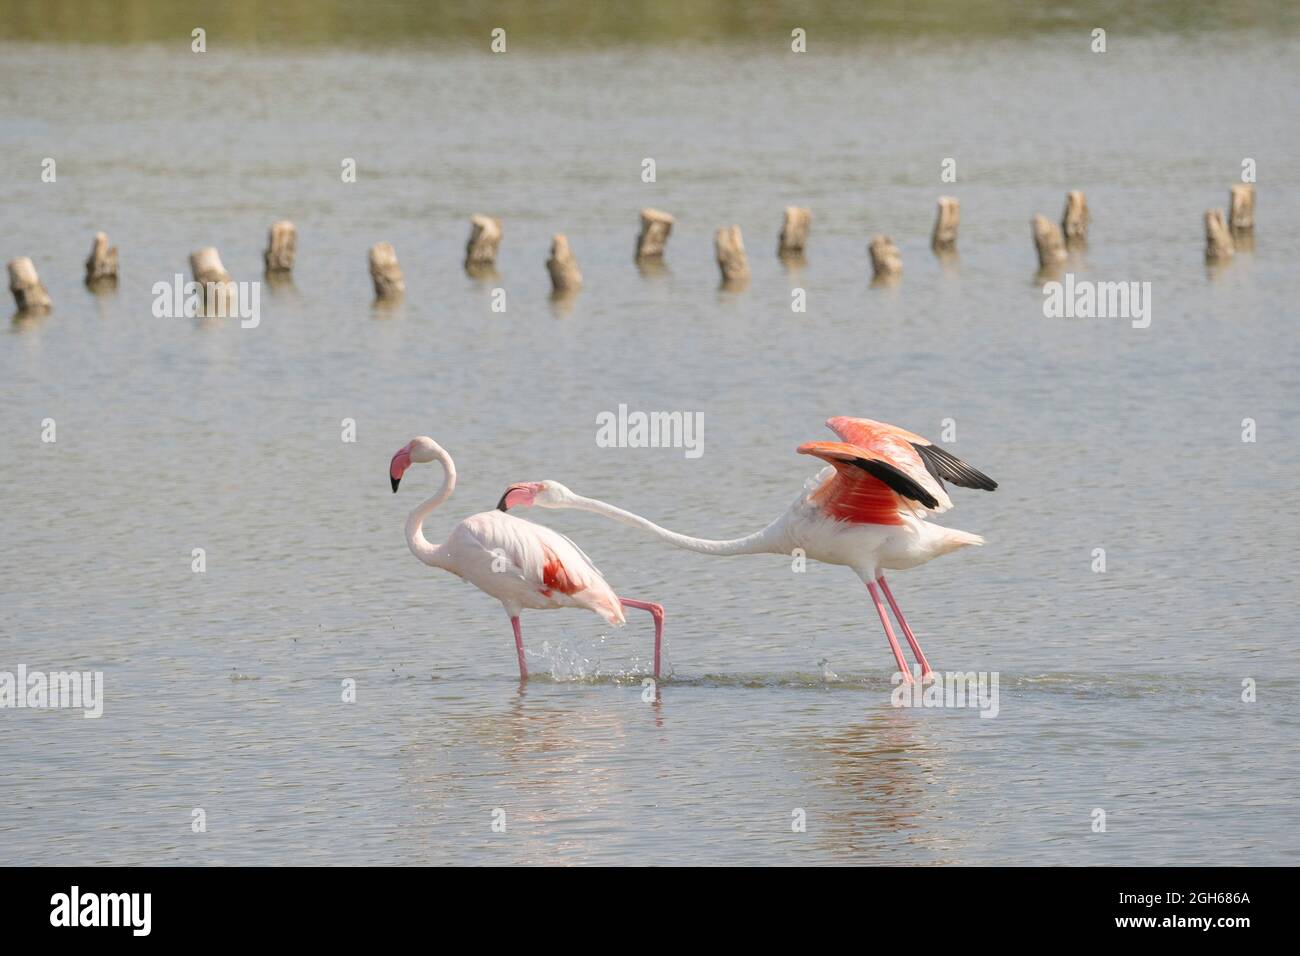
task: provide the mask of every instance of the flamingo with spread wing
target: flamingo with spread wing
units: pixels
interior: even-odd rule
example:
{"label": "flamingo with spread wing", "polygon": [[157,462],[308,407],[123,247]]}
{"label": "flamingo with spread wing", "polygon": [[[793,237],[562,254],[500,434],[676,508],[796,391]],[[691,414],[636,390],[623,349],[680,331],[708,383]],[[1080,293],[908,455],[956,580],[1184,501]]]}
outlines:
{"label": "flamingo with spread wing", "polygon": [[452,457],[432,439],[421,435],[395,453],[389,467],[393,493],[411,464],[438,461],[444,469],[444,479],[440,490],[413,510],[406,521],[406,539],[411,552],[425,564],[452,572],[502,602],[513,627],[521,681],[528,677],[519,615],[522,609],[582,608],[595,612],[612,625],[625,624],[624,607],[643,609],[652,615],[655,628],[654,675],[659,678],[664,609],[657,603],[620,598],[581,549],[565,536],[553,530],[495,510],[472,515],[458,524],[444,543],[435,546],[425,538],[422,525],[427,516],[453,494],[457,476]]}
{"label": "flamingo with spread wing", "polygon": [[852,568],[866,584],[903,680],[913,680],[880,595],[882,591],[926,679],[931,667],[886,582],[883,571],[912,568],[961,547],[984,544],[980,536],[934,524],[924,519],[953,507],[944,483],[992,491],[996,482],[927,439],[889,424],[863,419],[836,416],[826,423],[841,441],[808,442],[796,451],[825,460],[830,465],[808,483],[791,507],[768,526],[745,537],[723,540],[700,539],[669,531],[643,517],[600,500],[579,496],[556,481],[517,483],[508,488],[497,507],[503,512],[518,506],[579,509],[594,512],[643,529],[677,547],[712,555],[763,553],[791,554],[799,550],[811,559]]}

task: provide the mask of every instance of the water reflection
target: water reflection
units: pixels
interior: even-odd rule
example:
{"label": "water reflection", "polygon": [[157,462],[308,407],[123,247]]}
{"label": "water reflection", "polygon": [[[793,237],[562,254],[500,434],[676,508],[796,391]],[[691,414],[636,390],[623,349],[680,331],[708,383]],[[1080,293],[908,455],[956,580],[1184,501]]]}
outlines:
{"label": "water reflection", "polygon": [[642,278],[649,279],[662,280],[671,277],[672,273],[662,256],[638,257],[635,260],[636,267]]}
{"label": "water reflection", "polygon": [[568,317],[572,312],[580,294],[579,290],[567,290],[565,291],[552,291],[549,295],[548,300],[550,309],[554,318],[561,319]]}
{"label": "water reflection", "polygon": [[932,779],[940,768],[938,753],[927,748],[916,728],[915,715],[891,707],[871,715],[861,722],[828,732],[812,727],[797,734],[806,741],[805,772],[811,779],[828,781],[832,788],[819,813],[816,827],[810,827],[827,852],[839,856],[852,853],[861,861],[863,851],[890,852],[907,840],[907,832],[927,825],[926,816],[932,813],[927,777]]}
{"label": "water reflection", "polygon": [[492,845],[491,813],[503,810],[509,839],[495,846],[513,861],[526,864],[587,861],[600,849],[600,837],[584,829],[620,819],[636,820],[628,811],[636,781],[627,768],[636,759],[632,738],[639,724],[659,730],[664,728],[662,694],[649,705],[638,698],[635,707],[623,693],[610,694],[610,688],[540,687],[522,681],[505,701],[434,724],[423,725],[402,752],[403,775],[414,799],[419,831],[444,832],[436,844],[445,845],[448,826],[479,836],[487,847]]}

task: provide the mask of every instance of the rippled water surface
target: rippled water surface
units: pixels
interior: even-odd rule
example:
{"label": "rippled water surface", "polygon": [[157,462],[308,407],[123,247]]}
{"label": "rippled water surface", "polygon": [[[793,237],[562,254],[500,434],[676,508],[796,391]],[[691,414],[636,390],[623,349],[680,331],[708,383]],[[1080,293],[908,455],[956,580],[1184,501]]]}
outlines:
{"label": "rippled water surface", "polygon": [[[0,42],[0,253],[32,256],[56,304],[50,317],[9,323],[0,337],[0,668],[103,670],[106,701],[99,721],[64,711],[0,710],[0,863],[1297,863],[1297,453],[1300,42],[1263,24],[1240,32],[1113,34],[1103,56],[1075,32],[858,41],[790,55],[786,40],[581,48],[516,40],[502,57],[464,46],[273,49],[160,43],[111,46]],[[813,467],[793,451],[837,414],[880,418],[935,437],[952,418],[955,450],[1002,483],[995,495],[958,489],[949,524],[987,536],[988,544],[894,576],[894,589],[936,668],[1000,674],[1000,711],[892,708],[889,653],[866,593],[849,570],[767,557],[689,555],[589,514],[528,514],[575,537],[621,593],[668,607],[667,678],[650,704],[641,696],[653,635],[643,613],[619,631],[580,611],[523,615],[532,681],[519,687],[508,621],[494,600],[412,558],[402,539],[406,513],[436,486],[436,468],[413,468],[395,496],[385,475],[391,454],[415,434],[431,434],[456,457],[462,482],[428,527],[435,540],[463,516],[492,507],[509,481],[555,478],[692,534],[730,536],[758,528],[791,502]],[[1037,211],[1056,218],[1067,188],[1086,190],[1094,218],[1090,247],[1070,266],[1080,278],[1151,282],[1151,328],[1116,319],[1044,319],[1028,224]],[[212,243],[236,279],[259,279],[266,227],[285,216],[301,230],[294,284],[264,290],[260,326],[154,317],[151,289]],[[597,447],[596,416],[618,407],[703,413],[705,453]],[[1223,204],[1246,156],[1258,162],[1257,245],[1214,273],[1203,262],[1202,212]],[[470,213],[504,219],[499,278],[476,282],[459,269]],[[631,260],[637,210],[650,204],[677,215],[664,270],[639,272]],[[365,251],[385,239],[395,245],[410,291],[396,311],[372,310]],[[718,289],[712,230],[741,225],[754,275],[744,291]],[[543,261],[557,231],[566,233],[587,280],[576,301],[552,303]],[[81,264],[97,228],[121,247],[121,286],[98,297],[81,287]],[[942,265],[927,248],[936,196],[962,199],[960,260]],[[783,206],[814,211],[808,262],[791,270],[773,255]],[[866,243],[878,231],[896,238],[906,271],[896,288],[871,288]],[[943,158],[956,158],[958,182],[939,183]],[[57,183],[41,182],[42,158],[57,160]],[[807,313],[791,312],[793,287],[807,290]],[[356,159],[357,183],[340,182],[343,159]],[[207,833],[190,832],[193,808],[205,809]],[[643,158],[656,159],[657,182],[641,182]]]}

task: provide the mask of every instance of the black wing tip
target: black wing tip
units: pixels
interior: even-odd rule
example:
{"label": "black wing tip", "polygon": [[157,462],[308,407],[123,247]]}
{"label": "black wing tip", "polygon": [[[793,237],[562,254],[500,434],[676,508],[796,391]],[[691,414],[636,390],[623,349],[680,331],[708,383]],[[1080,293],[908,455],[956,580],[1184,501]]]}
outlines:
{"label": "black wing tip", "polygon": [[928,472],[938,480],[947,480],[959,486],[992,492],[998,488],[997,482],[939,446],[932,444],[912,443],[922,460]]}
{"label": "black wing tip", "polygon": [[935,509],[939,504],[935,497],[902,471],[890,463],[874,459],[854,458],[852,463],[885,484],[901,496],[914,500],[927,509]]}

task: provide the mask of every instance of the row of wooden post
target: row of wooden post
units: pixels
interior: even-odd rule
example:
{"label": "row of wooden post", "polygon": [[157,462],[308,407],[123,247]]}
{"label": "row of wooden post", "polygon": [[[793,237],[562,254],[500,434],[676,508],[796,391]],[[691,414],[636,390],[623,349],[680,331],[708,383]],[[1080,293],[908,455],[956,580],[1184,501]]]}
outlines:
{"label": "row of wooden post", "polygon": [[[1091,217],[1086,199],[1081,191],[1069,191],[1060,225],[1039,214],[1031,222],[1040,270],[1053,272],[1066,261],[1069,249],[1086,242]],[[1219,262],[1233,256],[1238,242],[1254,233],[1255,192],[1252,184],[1232,185],[1228,217],[1220,208],[1205,212],[1206,260]],[[463,266],[470,275],[492,275],[502,236],[501,221],[488,216],[474,215]],[[30,258],[21,257],[8,262],[9,284],[21,315],[50,312],[52,302]],[[716,258],[724,284],[743,284],[751,274],[739,225],[717,229],[714,239]],[[369,268],[377,300],[393,300],[405,293],[404,277],[391,243],[381,242],[369,249]],[[641,211],[641,225],[634,256],[638,262],[662,261],[675,219],[671,214],[647,207]],[[291,275],[296,255],[297,231],[292,222],[280,221],[272,225],[263,259],[267,277]],[[555,234],[546,266],[555,293],[563,295],[579,290],[583,277],[564,234]],[[86,284],[94,290],[116,285],[119,252],[102,232],[96,234],[86,266]],[[787,261],[803,257],[811,228],[811,212],[805,208],[787,206],[778,241],[778,255]],[[946,256],[955,253],[960,219],[960,201],[946,196],[940,197],[930,245],[936,254]],[[877,234],[868,245],[875,282],[894,281],[903,271],[900,252],[890,237]],[[215,247],[206,247],[190,255],[192,278],[207,288],[223,288],[232,281]]]}

